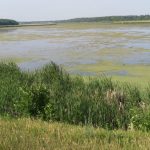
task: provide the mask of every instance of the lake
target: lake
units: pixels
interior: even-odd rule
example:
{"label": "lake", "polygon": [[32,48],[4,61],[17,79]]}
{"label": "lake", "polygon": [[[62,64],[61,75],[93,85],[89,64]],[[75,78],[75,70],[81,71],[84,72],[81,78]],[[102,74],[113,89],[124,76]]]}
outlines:
{"label": "lake", "polygon": [[3,61],[9,59],[16,62],[22,69],[27,70],[32,70],[38,68],[51,61],[52,61],[65,67],[69,72],[73,74],[88,75],[96,75],[105,73],[112,76],[123,77],[127,76],[130,77],[141,77],[149,79],[150,71],[150,24],[111,24],[89,23],[68,23],[64,24],[59,24],[52,26],[30,27],[8,28],[0,28],[0,59]]}

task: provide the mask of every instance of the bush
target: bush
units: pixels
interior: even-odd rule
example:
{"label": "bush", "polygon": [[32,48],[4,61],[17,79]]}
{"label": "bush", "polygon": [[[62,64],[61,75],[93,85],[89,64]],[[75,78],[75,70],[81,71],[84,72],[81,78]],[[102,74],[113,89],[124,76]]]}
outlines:
{"label": "bush", "polygon": [[24,81],[23,73],[21,73],[20,69],[15,64],[11,63],[8,64],[0,63],[0,114],[3,115],[9,115],[15,117],[16,117],[28,114],[28,102],[30,98],[29,99],[28,92],[27,94],[25,90],[24,92],[24,85],[22,85],[23,79]]}
{"label": "bush", "polygon": [[[18,68],[16,64],[12,63],[7,64],[3,63],[0,63],[0,115],[9,115],[13,117],[29,116],[32,117],[41,118],[48,121],[50,120],[55,121],[67,122],[67,123],[87,125],[92,125],[96,127],[101,127],[109,129],[116,129],[120,128],[127,129],[129,125],[133,122],[135,128],[149,130],[149,122],[145,120],[149,119],[149,114],[146,110],[141,104],[147,103],[145,104],[149,105],[150,103],[149,89],[141,92],[138,87],[127,84],[121,84],[112,82],[111,78],[103,77],[98,77],[95,79],[91,79],[90,78],[88,82],[84,82],[83,77],[78,76],[72,77],[67,73],[59,66],[52,62],[39,70],[32,72],[23,72]],[[139,121],[141,125],[139,127]]]}
{"label": "bush", "polygon": [[144,111],[139,111],[138,109],[138,112],[133,116],[131,120],[135,129],[136,129],[144,131],[150,131],[150,113],[149,109],[150,111],[149,107],[148,110]]}

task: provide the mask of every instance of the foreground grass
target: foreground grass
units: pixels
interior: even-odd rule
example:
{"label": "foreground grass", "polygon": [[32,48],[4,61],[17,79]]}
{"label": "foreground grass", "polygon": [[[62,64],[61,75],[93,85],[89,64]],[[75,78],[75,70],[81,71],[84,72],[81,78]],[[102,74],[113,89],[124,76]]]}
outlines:
{"label": "foreground grass", "polygon": [[39,150],[62,149],[60,150],[67,149],[109,149],[115,150],[120,149],[130,149],[130,150],[134,149],[138,150],[139,149],[148,150],[150,146],[150,133],[146,133],[137,131],[129,131],[127,132],[119,130],[117,131],[109,131],[98,128],[94,128],[89,126],[76,126],[60,123],[52,123],[44,122],[39,120],[23,119],[4,119],[0,118],[0,149],[5,150],[11,149],[12,150]]}

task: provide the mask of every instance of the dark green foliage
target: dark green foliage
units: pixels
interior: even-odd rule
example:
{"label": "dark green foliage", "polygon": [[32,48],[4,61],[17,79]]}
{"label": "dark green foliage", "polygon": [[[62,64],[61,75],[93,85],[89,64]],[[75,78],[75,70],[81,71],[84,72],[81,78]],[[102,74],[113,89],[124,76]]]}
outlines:
{"label": "dark green foliage", "polygon": [[40,85],[39,85],[32,87],[31,92],[31,96],[32,100],[29,106],[30,110],[29,108],[29,111],[31,115],[32,116],[37,117],[35,116],[40,116],[44,114],[44,110],[49,101],[49,93],[44,86]]}
{"label": "dark green foliage", "polygon": [[[90,77],[88,82],[84,82],[83,78],[78,76],[76,77],[71,77],[59,66],[52,62],[41,69],[34,72],[22,72],[15,64],[11,63],[7,64],[3,63],[0,63],[0,115],[8,115],[14,117],[28,116],[33,117],[38,117],[48,121],[50,120],[54,121],[58,121],[70,123],[75,124],[88,124],[92,125],[96,127],[101,127],[109,129],[115,129],[122,128],[127,129],[130,124],[133,123],[135,128],[149,130],[150,123],[145,121],[149,118],[150,111],[146,108],[149,106],[150,100],[149,88],[142,92],[137,87],[127,84],[124,85],[112,82],[111,78],[101,77],[97,77],[97,79],[90,79]],[[138,122],[141,122],[142,128],[139,126]]]}
{"label": "dark green foliage", "polygon": [[147,92],[149,100],[150,100],[150,83],[147,89]]}
{"label": "dark green foliage", "polygon": [[19,23],[17,21],[8,19],[0,19],[0,26],[3,25],[18,25]]}
{"label": "dark green foliage", "polygon": [[7,64],[1,63],[0,66],[0,113],[3,114],[7,114],[15,117],[16,116],[20,116],[28,114],[28,104],[27,104],[29,99],[28,96],[28,94],[24,91],[22,83],[24,81],[24,77],[23,73],[21,73],[20,69],[15,64],[11,63]]}
{"label": "dark green foliage", "polygon": [[134,114],[132,118],[131,119],[134,126],[134,128],[139,129],[143,131],[150,131],[150,107],[148,107],[150,106],[146,107],[144,111],[142,110],[136,109],[134,110]]}

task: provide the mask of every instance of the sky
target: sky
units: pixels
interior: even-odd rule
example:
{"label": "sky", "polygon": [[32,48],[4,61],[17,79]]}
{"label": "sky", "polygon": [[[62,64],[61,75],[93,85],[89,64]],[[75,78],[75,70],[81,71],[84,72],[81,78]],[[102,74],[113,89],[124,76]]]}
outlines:
{"label": "sky", "polygon": [[141,15],[150,14],[150,0],[0,0],[0,18],[3,18],[14,19],[18,21],[38,21],[55,20],[59,20],[75,18],[86,17],[97,17],[104,16],[125,15]]}

